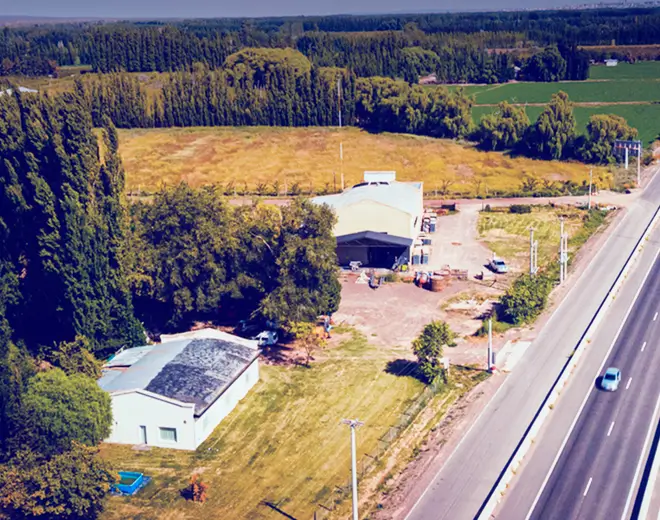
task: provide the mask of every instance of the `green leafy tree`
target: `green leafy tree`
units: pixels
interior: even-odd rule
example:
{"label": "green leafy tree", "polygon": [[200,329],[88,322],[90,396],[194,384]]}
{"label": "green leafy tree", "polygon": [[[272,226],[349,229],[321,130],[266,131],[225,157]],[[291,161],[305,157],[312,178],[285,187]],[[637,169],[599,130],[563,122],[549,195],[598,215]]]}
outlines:
{"label": "green leafy tree", "polygon": [[516,107],[505,101],[499,104],[496,112],[482,116],[478,132],[481,147],[487,150],[500,150],[511,149],[517,146],[519,142],[523,139],[530,125],[530,122],[524,107]]}
{"label": "green leafy tree", "polygon": [[442,87],[432,89],[429,95],[429,106],[425,133],[434,137],[453,138],[459,138],[469,136],[473,129],[472,109],[474,98],[466,94],[464,90],[460,88],[451,92]]}
{"label": "green leafy tree", "polygon": [[598,114],[590,117],[587,127],[586,136],[583,143],[578,149],[578,154],[583,161],[590,163],[607,163],[613,159],[612,153],[615,141],[619,139],[624,140],[631,140],[637,138],[637,129],[630,127],[624,118],[611,114]]}
{"label": "green leafy tree", "polygon": [[320,314],[336,312],[339,302],[337,261],[336,252],[336,241],[332,231],[337,218],[328,206],[318,206],[305,199],[298,199],[281,209],[281,223],[273,250],[277,269],[272,288],[268,291],[260,306],[260,313],[267,318],[284,322],[297,322],[314,321]]}
{"label": "green leafy tree", "polygon": [[519,325],[533,321],[543,310],[547,303],[548,297],[552,288],[552,282],[547,276],[543,275],[532,277],[528,275],[521,275],[499,300],[502,308],[498,314],[511,323]]}
{"label": "green leafy tree", "polygon": [[237,273],[231,270],[238,264],[234,261],[237,241],[232,210],[211,187],[195,190],[183,183],[175,187],[158,192],[152,203],[136,205],[136,228],[133,243],[132,263],[137,271],[132,280],[140,312],[147,320],[160,316],[168,328],[184,325],[194,316],[217,313],[223,299],[231,293]]}
{"label": "green leafy tree", "polygon": [[559,159],[566,158],[569,146],[575,137],[576,129],[576,123],[573,111],[573,106],[565,92],[561,91],[552,95],[552,99],[539,116],[528,136],[526,144],[532,154],[544,159]]}
{"label": "green leafy tree", "polygon": [[98,449],[74,442],[69,450],[45,459],[29,450],[19,452],[11,462],[0,466],[0,518],[4,513],[9,518],[17,520],[39,519],[68,520],[92,520],[98,518],[104,507],[104,499],[112,484],[116,482],[116,477],[109,463],[97,456]]}
{"label": "green leafy tree", "polygon": [[52,351],[49,361],[68,375],[82,374],[93,379],[97,379],[101,377],[101,362],[94,357],[90,350],[90,343],[88,339],[83,336],[77,336],[73,342],[63,342],[58,345],[58,348]]}
{"label": "green leafy tree", "polygon": [[549,46],[541,52],[534,55],[528,60],[523,68],[523,75],[528,81],[547,82],[556,82],[566,78],[567,70],[567,62],[561,54],[556,46]]}
{"label": "green leafy tree", "polygon": [[21,401],[22,408],[21,413],[22,427],[15,437],[16,445],[30,449],[45,456],[49,456],[65,452],[70,448],[73,440],[93,447],[110,435],[112,417],[110,396],[99,388],[95,380],[81,374],[67,375],[59,369],[52,369],[35,375],[29,380]]}
{"label": "green leafy tree", "polygon": [[447,323],[443,321],[434,321],[425,326],[419,337],[413,341],[413,352],[417,357],[420,370],[428,382],[434,381],[441,373],[442,369],[441,361],[444,346],[454,346],[454,334]]}

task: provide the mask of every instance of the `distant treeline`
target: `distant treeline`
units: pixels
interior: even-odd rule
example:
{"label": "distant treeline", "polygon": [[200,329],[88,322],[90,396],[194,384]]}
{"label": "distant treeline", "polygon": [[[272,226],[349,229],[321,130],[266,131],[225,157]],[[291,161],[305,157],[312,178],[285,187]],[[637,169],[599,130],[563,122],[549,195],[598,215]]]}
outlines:
{"label": "distant treeline", "polygon": [[[410,54],[420,53],[412,49],[435,53],[443,65],[438,72],[443,81],[454,82],[490,80],[505,80],[514,58],[493,52],[522,46],[539,47],[555,44],[568,50],[578,45],[609,45],[613,40],[620,45],[660,43],[660,9],[632,9],[511,13],[355,16],[238,20],[206,20],[158,23],[76,24],[22,28],[6,28],[0,31],[0,74],[44,74],[44,64],[52,61],[60,66],[85,64],[100,72],[126,71],[131,72],[188,70],[198,61],[212,68],[220,67],[228,56],[246,47],[290,47],[300,50],[316,65],[348,67],[359,76],[382,75],[401,78],[410,73]],[[475,72],[483,68],[488,72]]]}

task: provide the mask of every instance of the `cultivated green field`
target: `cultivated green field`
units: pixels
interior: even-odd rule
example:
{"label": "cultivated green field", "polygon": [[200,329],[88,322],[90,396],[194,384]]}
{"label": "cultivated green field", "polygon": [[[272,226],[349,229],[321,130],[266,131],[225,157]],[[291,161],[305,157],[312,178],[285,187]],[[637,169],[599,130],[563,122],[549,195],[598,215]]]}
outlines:
{"label": "cultivated green field", "polygon": [[582,103],[645,102],[660,101],[660,79],[641,79],[635,81],[625,80],[571,82],[545,83],[529,83],[525,82],[494,85],[485,88],[482,86],[466,87],[467,93],[474,94],[478,105],[496,104],[502,101],[507,101],[513,103],[546,103],[554,93],[561,90],[567,93],[572,101]]}
{"label": "cultivated green field", "polygon": [[[612,104],[575,106],[574,111],[579,131],[583,132],[591,116],[597,114],[615,114],[625,118],[631,126],[637,128],[640,139],[647,145],[660,138],[660,103],[657,104]],[[474,120],[477,124],[483,115],[494,112],[498,108],[494,106],[475,106],[472,111]],[[543,110],[543,106],[527,106],[526,112],[531,122],[535,121]]]}
{"label": "cultivated green field", "polygon": [[603,65],[592,66],[590,70],[590,80],[578,82],[538,83],[523,82],[498,85],[472,85],[463,87],[467,93],[474,96],[473,119],[477,124],[483,115],[497,110],[496,105],[503,100],[513,104],[525,104],[527,113],[531,121],[535,121],[553,93],[563,90],[575,104],[574,111],[579,131],[584,131],[590,117],[596,114],[615,114],[625,118],[630,125],[638,129],[640,139],[647,145],[660,138],[660,62],[649,61],[632,64],[621,63],[615,67],[607,67]]}
{"label": "cultivated green field", "polygon": [[628,80],[660,78],[660,61],[645,61],[632,64],[628,63],[620,63],[614,67],[609,67],[602,65],[598,65],[590,67],[590,74],[589,79],[594,80],[621,80],[628,79]]}

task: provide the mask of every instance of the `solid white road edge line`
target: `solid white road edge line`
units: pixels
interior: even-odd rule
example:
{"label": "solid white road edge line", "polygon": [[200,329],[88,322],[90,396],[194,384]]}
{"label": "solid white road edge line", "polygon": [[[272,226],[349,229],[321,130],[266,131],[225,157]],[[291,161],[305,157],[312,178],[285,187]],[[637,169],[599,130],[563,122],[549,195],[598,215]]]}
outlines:
{"label": "solid white road edge line", "polygon": [[[571,434],[575,427],[586,404],[589,397],[594,389],[594,385],[590,385],[589,389],[586,394],[574,419],[547,474],[546,475],[525,519],[529,520],[561,456]],[[660,254],[660,249],[659,249],[644,277],[640,286],[636,292],[632,301],[610,345],[596,374],[596,378],[600,374],[611,353],[626,322],[636,302],[639,295],[644,287],[649,276]]]}
{"label": "solid white road edge line", "polygon": [[592,481],[592,477],[590,477],[583,494],[583,497],[586,497],[587,494],[591,485]]}
{"label": "solid white road edge line", "polygon": [[616,421],[612,421],[612,422],[608,430],[607,437],[609,437],[610,436],[614,426],[615,422]]}
{"label": "solid white road edge line", "polygon": [[630,386],[632,381],[632,376],[631,379],[630,377],[626,386],[626,390],[629,389]]}
{"label": "solid white road edge line", "polygon": [[633,498],[636,486],[636,483],[643,468],[647,450],[652,439],[654,431],[657,426],[658,420],[657,416],[660,405],[660,393],[654,410],[649,426],[644,444],[640,456],[632,483],[627,498],[625,507],[621,519],[623,520],[627,520],[627,514]]}

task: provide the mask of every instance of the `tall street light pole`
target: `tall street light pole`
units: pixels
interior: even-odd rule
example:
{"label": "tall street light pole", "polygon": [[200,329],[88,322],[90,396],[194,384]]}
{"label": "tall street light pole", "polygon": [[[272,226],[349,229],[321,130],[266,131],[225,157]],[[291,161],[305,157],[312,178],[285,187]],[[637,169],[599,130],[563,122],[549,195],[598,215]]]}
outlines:
{"label": "tall street light pole", "polygon": [[341,422],[351,427],[351,446],[352,468],[352,496],[353,516],[353,520],[358,520],[358,506],[357,483],[356,454],[356,436],[355,432],[356,428],[365,424],[357,419],[345,419]]}

